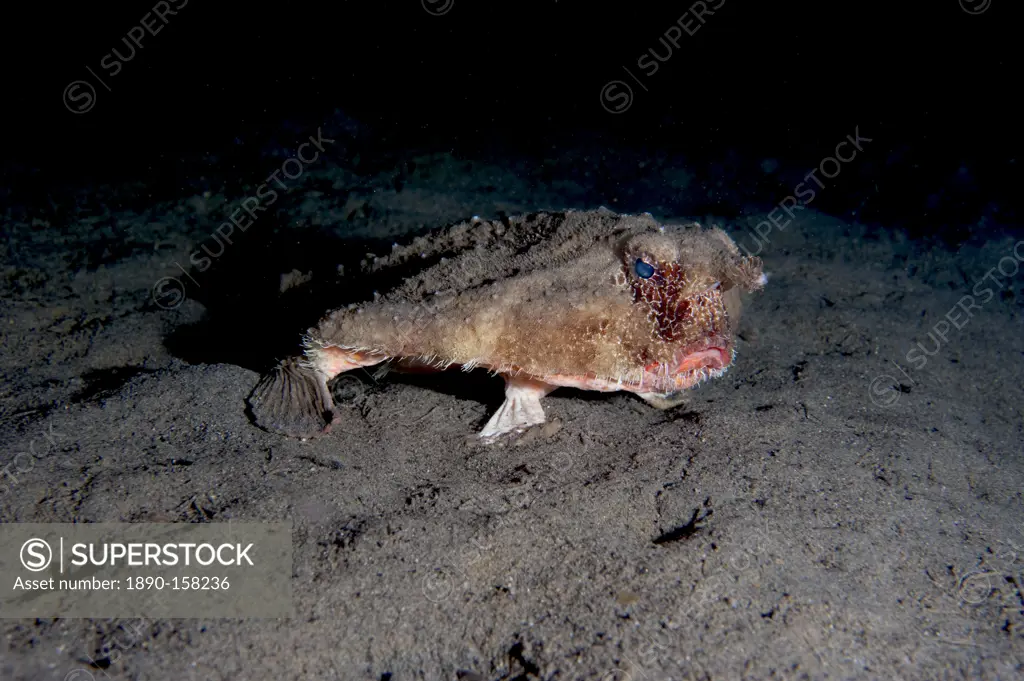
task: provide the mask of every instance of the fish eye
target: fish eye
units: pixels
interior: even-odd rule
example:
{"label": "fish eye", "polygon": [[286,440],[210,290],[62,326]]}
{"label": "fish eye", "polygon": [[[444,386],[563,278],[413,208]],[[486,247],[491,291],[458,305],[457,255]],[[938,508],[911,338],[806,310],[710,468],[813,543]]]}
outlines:
{"label": "fish eye", "polygon": [[654,275],[655,269],[653,266],[638,258],[634,265],[634,271],[640,278],[647,279]]}

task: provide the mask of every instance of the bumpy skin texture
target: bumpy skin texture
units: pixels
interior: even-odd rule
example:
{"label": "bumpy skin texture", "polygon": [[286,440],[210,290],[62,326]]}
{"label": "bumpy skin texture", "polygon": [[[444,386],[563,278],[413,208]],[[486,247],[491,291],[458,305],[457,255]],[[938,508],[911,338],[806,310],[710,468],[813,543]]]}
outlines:
{"label": "bumpy skin texture", "polygon": [[[445,367],[455,364],[467,368],[480,366],[509,375],[528,375],[555,385],[578,385],[583,378],[591,389],[623,389],[640,393],[672,394],[721,371],[732,361],[732,337],[739,310],[739,290],[757,290],[764,282],[759,259],[743,257],[724,231],[696,226],[660,226],[650,215],[627,216],[601,211],[540,213],[496,221],[469,221],[435,233],[366,264],[371,271],[422,261],[427,266],[375,301],[334,311],[308,332],[306,356],[310,366],[331,377],[345,366],[337,364],[338,349],[376,358],[407,358]],[[637,260],[654,268],[649,279],[637,275]],[[683,359],[710,348],[718,350],[703,361]]]}
{"label": "bumpy skin texture", "polygon": [[589,212],[539,213],[497,221],[475,220],[439,230],[403,248],[396,246],[389,256],[364,262],[365,275],[402,274],[402,283],[371,301],[331,311],[306,335],[304,357],[287,359],[260,380],[249,399],[256,424],[268,430],[294,437],[312,437],[328,431],[336,414],[326,381],[342,372],[390,360],[400,368],[482,367],[506,376],[506,400],[479,434],[485,442],[545,421],[540,399],[558,385],[601,391],[630,390],[660,409],[675,405],[683,391],[725,371],[733,357],[732,337],[739,312],[740,290],[758,290],[765,282],[759,259],[741,256],[734,242],[721,230],[690,226],[660,226],[650,215],[622,216],[603,209]]}

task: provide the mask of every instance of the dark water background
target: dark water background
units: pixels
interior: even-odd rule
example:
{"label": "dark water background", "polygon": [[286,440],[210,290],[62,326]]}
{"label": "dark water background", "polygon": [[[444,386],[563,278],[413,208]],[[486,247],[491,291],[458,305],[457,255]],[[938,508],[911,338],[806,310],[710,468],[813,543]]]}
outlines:
{"label": "dark water background", "polygon": [[[9,202],[33,206],[64,187],[130,180],[145,183],[149,199],[240,181],[268,154],[284,153],[310,129],[323,125],[363,164],[389,164],[420,149],[448,150],[460,157],[551,167],[550,179],[558,179],[560,158],[580,154],[594,160],[589,182],[595,206],[619,193],[619,209],[640,211],[651,197],[627,190],[639,179],[648,180],[666,165],[688,167],[697,180],[725,190],[685,193],[693,214],[742,212],[742,203],[775,204],[855,130],[873,142],[814,200],[817,209],[960,244],[986,225],[1020,223],[1021,134],[1015,103],[1021,71],[1008,2],[997,0],[945,0],[935,3],[743,2],[600,4],[563,0],[532,3],[438,2],[320,3],[257,6],[175,1],[162,29],[151,4],[26,8],[34,17],[9,22],[7,109],[4,182]],[[160,32],[142,36],[138,48],[127,37],[144,20]],[[85,81],[68,94],[70,82]]]}

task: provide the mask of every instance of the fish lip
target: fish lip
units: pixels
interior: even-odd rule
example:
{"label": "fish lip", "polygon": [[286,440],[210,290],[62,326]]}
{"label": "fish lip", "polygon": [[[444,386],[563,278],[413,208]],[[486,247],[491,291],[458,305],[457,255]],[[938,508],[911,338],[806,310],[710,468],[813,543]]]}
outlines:
{"label": "fish lip", "polygon": [[710,336],[678,348],[673,355],[674,370],[670,373],[674,375],[696,371],[703,369],[724,369],[732,363],[733,353],[733,347],[729,339],[723,336]]}
{"label": "fish lip", "polygon": [[670,394],[695,387],[707,380],[721,376],[731,364],[734,356],[733,345],[728,336],[713,334],[679,347],[674,351],[670,361],[646,366],[639,384],[631,386],[634,390],[640,387],[645,391],[657,394]]}

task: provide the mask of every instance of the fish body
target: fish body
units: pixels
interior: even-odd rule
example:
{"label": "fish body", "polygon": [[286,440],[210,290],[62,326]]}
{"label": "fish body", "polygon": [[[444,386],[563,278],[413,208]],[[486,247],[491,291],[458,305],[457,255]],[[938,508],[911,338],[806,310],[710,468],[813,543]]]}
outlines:
{"label": "fish body", "polygon": [[475,219],[439,230],[362,263],[367,274],[420,265],[398,285],[371,300],[331,310],[305,335],[303,356],[287,359],[261,380],[249,398],[258,426],[294,437],[311,437],[327,431],[335,413],[327,382],[343,372],[387,362],[404,369],[486,369],[506,378],[506,399],[479,435],[488,442],[545,421],[540,399],[556,387],[632,392],[659,408],[673,405],[685,391],[724,373],[734,360],[734,329],[740,313],[740,292],[760,290],[766,281],[759,258],[744,256],[723,230],[696,225],[660,225],[651,215],[619,215],[603,209],[595,211],[543,212],[492,221]]}

